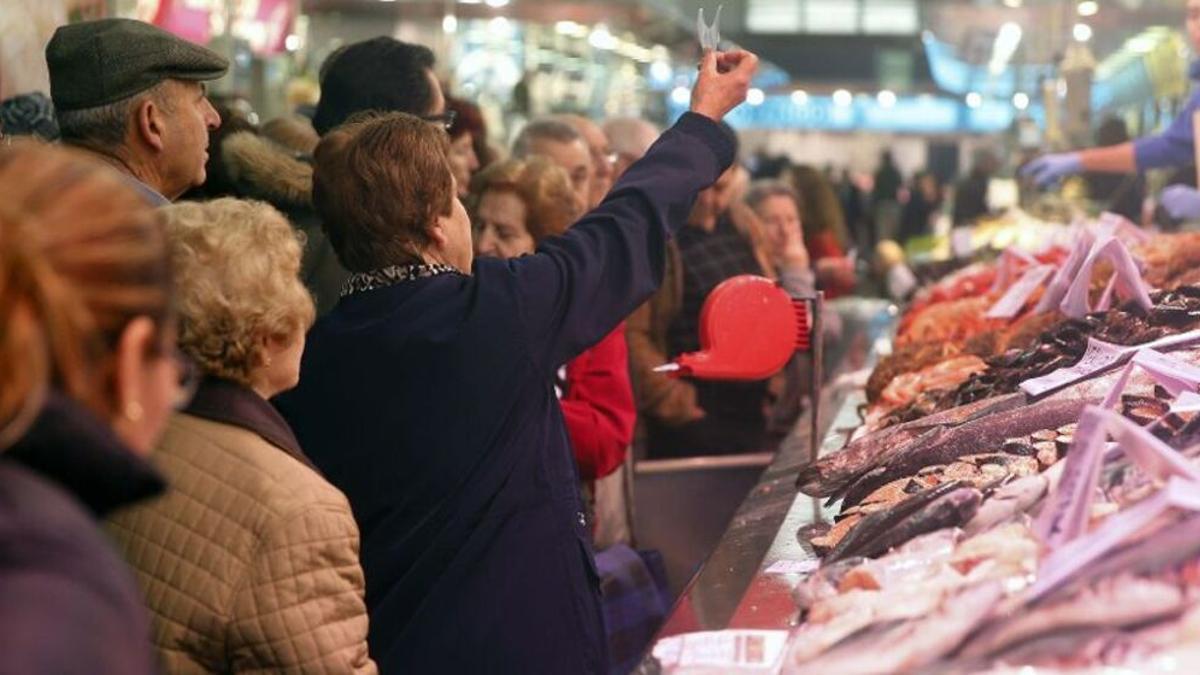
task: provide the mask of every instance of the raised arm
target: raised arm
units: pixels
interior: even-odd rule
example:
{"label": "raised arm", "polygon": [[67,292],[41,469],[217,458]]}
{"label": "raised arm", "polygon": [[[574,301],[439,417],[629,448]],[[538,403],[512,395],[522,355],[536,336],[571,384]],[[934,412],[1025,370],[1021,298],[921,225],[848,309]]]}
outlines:
{"label": "raised arm", "polygon": [[600,206],[586,215],[563,236],[544,241],[537,254],[504,263],[479,262],[475,274],[500,277],[489,283],[505,280],[513,287],[531,358],[549,373],[601,339],[652,293],[661,281],[667,236],[683,224],[698,193],[713,183],[734,159],[734,141],[717,122],[743,100],[758,60],[749,52],[706,53],[689,111],[651,147],[644,158],[630,167]]}

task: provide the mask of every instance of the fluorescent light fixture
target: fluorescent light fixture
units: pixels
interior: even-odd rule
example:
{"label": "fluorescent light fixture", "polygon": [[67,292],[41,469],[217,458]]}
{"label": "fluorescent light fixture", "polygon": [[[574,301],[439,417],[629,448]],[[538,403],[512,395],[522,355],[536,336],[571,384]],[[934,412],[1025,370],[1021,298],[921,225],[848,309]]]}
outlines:
{"label": "fluorescent light fixture", "polygon": [[833,101],[837,106],[844,107],[850,106],[853,101],[853,95],[848,90],[842,89],[838,89],[832,94]]}
{"label": "fluorescent light fixture", "polygon": [[1013,106],[1018,110],[1023,111],[1027,109],[1030,103],[1030,99],[1028,95],[1023,92],[1018,92],[1013,95],[1012,102]]}
{"label": "fluorescent light fixture", "polygon": [[491,7],[496,8],[500,8],[504,7],[508,5],[510,0],[485,0],[486,4]]}
{"label": "fluorescent light fixture", "polygon": [[672,90],[671,99],[673,103],[680,106],[690,104],[691,92],[687,87],[680,86]]}
{"label": "fluorescent light fixture", "polygon": [[808,100],[808,94],[803,90],[797,90],[792,92],[791,96],[791,100],[795,105],[802,106],[807,104]]}
{"label": "fluorescent light fixture", "polygon": [[750,88],[747,93],[746,101],[753,106],[761,105],[765,100],[765,94],[763,90],[759,88]]}
{"label": "fluorescent light fixture", "polygon": [[1077,23],[1073,26],[1072,33],[1074,39],[1079,42],[1087,42],[1093,37],[1093,30],[1090,25],[1083,23]]}
{"label": "fluorescent light fixture", "polygon": [[658,60],[652,63],[649,70],[650,76],[653,81],[665,83],[670,80],[673,71],[670,65],[665,61]]}
{"label": "fluorescent light fixture", "polygon": [[1017,23],[1010,21],[1003,24],[1000,28],[994,43],[991,58],[989,62],[989,72],[993,75],[998,75],[1004,72],[1021,42],[1023,35],[1022,28]]}
{"label": "fluorescent light fixture", "polygon": [[980,107],[983,101],[981,93],[975,92],[969,92],[965,98],[966,105],[970,108],[975,109]]}
{"label": "fluorescent light fixture", "polygon": [[1087,17],[1093,16],[1098,13],[1099,5],[1095,0],[1085,0],[1078,3],[1077,7],[1077,11],[1080,16]]}
{"label": "fluorescent light fixture", "polygon": [[880,106],[884,108],[889,108],[894,107],[897,101],[897,97],[894,92],[885,89],[879,92],[877,96],[877,101]]}
{"label": "fluorescent light fixture", "polygon": [[589,43],[596,49],[612,51],[616,49],[617,45],[617,40],[610,32],[605,24],[598,24],[591,32],[588,38]]}
{"label": "fluorescent light fixture", "polygon": [[1022,0],[1004,0],[1003,4],[1007,7],[1012,8],[1020,8],[1023,4]]}

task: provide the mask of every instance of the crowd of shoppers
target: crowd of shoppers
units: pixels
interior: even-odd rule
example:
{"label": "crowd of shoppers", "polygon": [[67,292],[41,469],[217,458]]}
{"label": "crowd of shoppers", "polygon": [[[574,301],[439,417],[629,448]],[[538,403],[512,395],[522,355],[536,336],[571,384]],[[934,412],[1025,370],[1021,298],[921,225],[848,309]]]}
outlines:
{"label": "crowd of shoppers", "polygon": [[[704,53],[690,111],[664,132],[641,120],[561,116],[530,121],[505,160],[496,157],[477,107],[444,93],[429,49],[384,37],[347,45],[322,66],[322,94],[311,121],[294,116],[256,125],[208,99],[204,83],[222,76],[229,65],[216,54],[137,20],[110,19],[64,25],[46,48],[56,131],[0,148],[0,619],[4,669],[46,673],[257,672],[623,672],[632,654],[611,652],[597,546],[626,561],[630,535],[609,523],[599,484],[626,464],[639,414],[662,455],[763,449],[765,382],[733,388],[672,382],[695,390],[684,425],[664,424],[644,395],[650,370],[681,351],[695,349],[699,309],[708,291],[731,274],[776,272],[794,292],[810,292],[821,276],[809,260],[796,196],[787,190],[748,200],[734,133],[720,120],[744,99],[758,59],[744,51]],[[673,309],[646,331],[632,317],[665,304]],[[641,336],[663,347],[659,354],[637,353]],[[792,206],[781,218],[777,196]]]}

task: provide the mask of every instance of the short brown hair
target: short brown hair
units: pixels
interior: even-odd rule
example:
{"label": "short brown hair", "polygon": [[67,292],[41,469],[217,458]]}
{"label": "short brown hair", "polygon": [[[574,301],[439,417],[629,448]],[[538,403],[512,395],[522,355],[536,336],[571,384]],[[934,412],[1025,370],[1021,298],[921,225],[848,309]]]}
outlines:
{"label": "short brown hair", "polygon": [[342,265],[351,272],[365,272],[393,265],[420,261],[422,250],[430,244],[429,228],[438,216],[451,214],[455,192],[449,160],[449,139],[444,130],[417,117],[403,113],[388,113],[339,127],[326,135],[316,149],[313,182],[313,201],[327,235]]}
{"label": "short brown hair", "polygon": [[525,227],[536,243],[544,238],[561,234],[567,230],[581,214],[572,184],[566,171],[549,159],[539,156],[533,156],[524,160],[511,159],[494,164],[478,173],[472,181],[472,205],[476,206],[485,193],[491,191],[508,191],[518,196],[525,205],[527,213]]}
{"label": "short brown hair", "polygon": [[0,150],[0,185],[4,185],[4,197],[0,202],[0,365],[0,448],[21,435],[52,387],[104,417],[111,415],[116,407],[111,377],[113,352],[126,326],[136,317],[147,317],[161,330],[171,319],[171,277],[162,226],[155,210],[110,167],[80,151],[25,141]]}

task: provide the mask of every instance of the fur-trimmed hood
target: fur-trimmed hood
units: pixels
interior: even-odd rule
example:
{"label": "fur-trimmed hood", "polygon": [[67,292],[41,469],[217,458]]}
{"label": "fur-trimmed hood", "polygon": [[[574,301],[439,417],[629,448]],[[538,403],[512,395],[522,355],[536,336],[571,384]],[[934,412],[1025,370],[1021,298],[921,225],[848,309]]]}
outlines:
{"label": "fur-trimmed hood", "polygon": [[244,196],[263,200],[282,208],[311,206],[313,167],[309,159],[251,131],[243,131],[228,136],[221,145],[222,159],[232,180]]}

